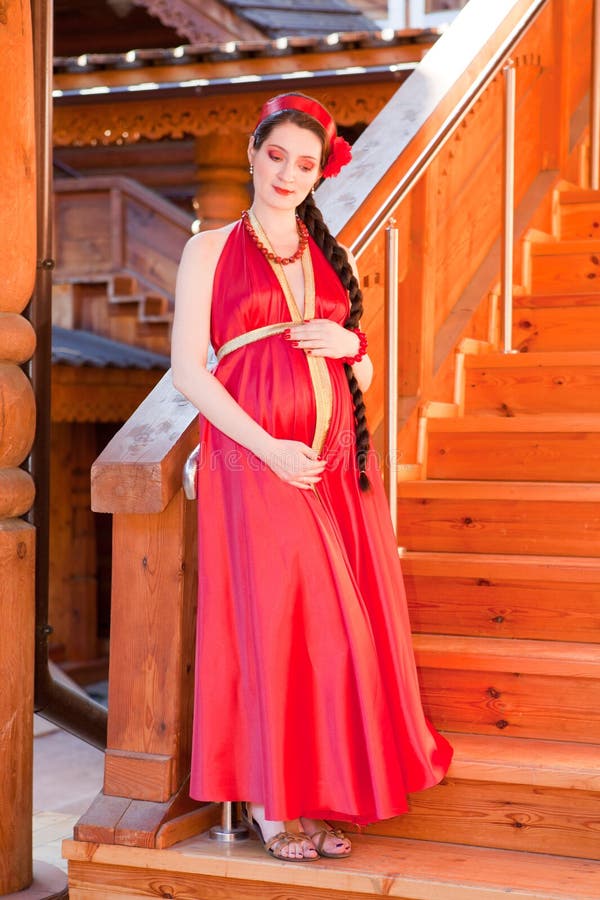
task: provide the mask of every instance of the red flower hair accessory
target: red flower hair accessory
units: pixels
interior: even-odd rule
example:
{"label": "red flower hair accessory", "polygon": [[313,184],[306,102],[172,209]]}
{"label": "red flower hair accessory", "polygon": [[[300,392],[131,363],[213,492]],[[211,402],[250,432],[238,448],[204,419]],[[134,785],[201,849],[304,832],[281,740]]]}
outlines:
{"label": "red flower hair accessory", "polygon": [[352,155],[350,146],[346,140],[340,136],[336,136],[332,142],[329,156],[322,173],[322,177],[326,178],[338,175],[342,167],[351,161]]}
{"label": "red flower hair accessory", "polygon": [[265,103],[260,112],[259,123],[268,116],[280,111],[291,109],[295,109],[311,116],[321,124],[325,131],[329,140],[329,155],[322,174],[325,178],[338,175],[342,167],[351,160],[351,147],[345,139],[337,135],[337,130],[335,122],[327,110],[317,101],[303,95],[290,93],[276,96]]}

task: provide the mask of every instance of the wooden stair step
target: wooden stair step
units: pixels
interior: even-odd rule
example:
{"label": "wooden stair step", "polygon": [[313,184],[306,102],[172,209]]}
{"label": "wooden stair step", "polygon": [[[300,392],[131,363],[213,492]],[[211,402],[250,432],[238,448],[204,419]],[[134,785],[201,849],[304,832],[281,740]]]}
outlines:
{"label": "wooden stair step", "polygon": [[[513,347],[521,352],[563,350],[595,350],[600,344],[600,292],[595,303],[585,303],[569,306],[561,304],[542,306],[522,306],[515,308],[513,318]],[[565,300],[561,295],[560,300]]]}
{"label": "wooden stair step", "polygon": [[141,322],[155,324],[171,324],[173,317],[173,312],[170,306],[168,298],[163,295],[151,293],[147,293],[140,304],[139,313],[139,319]]}
{"label": "wooden stair step", "polygon": [[504,553],[548,555],[594,556],[600,544],[600,483],[506,481],[502,482],[429,480],[418,482],[398,482],[398,532],[400,545],[409,550],[428,550],[485,553]]}
{"label": "wooden stair step", "polygon": [[600,871],[593,861],[486,848],[366,835],[352,835],[353,853],[347,860],[320,859],[316,862],[286,863],[268,857],[256,839],[223,845],[211,840],[205,832],[163,851],[70,841],[63,842],[63,854],[69,861],[69,886],[80,900],[112,896],[156,897],[156,885],[168,884],[172,896],[206,897],[217,896],[233,900],[281,900],[282,896],[305,900],[377,900],[382,897],[393,897],[399,900],[499,900],[509,892],[512,900],[596,900],[600,893]]}
{"label": "wooden stair step", "polygon": [[428,434],[451,433],[457,435],[470,433],[476,431],[482,434],[503,434],[538,433],[542,434],[559,433],[569,434],[574,433],[590,433],[600,432],[600,412],[564,414],[557,413],[541,414],[520,413],[514,416],[474,416],[470,415],[451,417],[432,417],[428,419]]}
{"label": "wooden stair step", "polygon": [[592,239],[600,237],[600,191],[590,190],[574,190],[560,191],[558,198],[559,204],[558,208],[559,228],[560,239]]}
{"label": "wooden stair step", "polygon": [[[590,679],[600,679],[600,655],[596,646],[582,642],[551,642],[539,640],[519,640],[422,634],[414,636],[415,652],[419,666],[430,668],[442,666],[445,670],[478,671],[483,667],[494,672],[525,675],[552,675]],[[596,731],[596,737],[600,736],[600,731]]]}
{"label": "wooden stair step", "polygon": [[499,639],[457,636],[416,634],[413,638],[425,712],[433,723],[444,731],[502,735],[515,737],[597,743],[600,732],[600,656],[595,645],[583,643]]}
{"label": "wooden stair step", "polygon": [[595,414],[520,414],[512,416],[467,416],[456,418],[428,418],[428,450],[427,473],[429,478],[439,478],[565,481],[600,481],[600,412]]}
{"label": "wooden stair step", "polygon": [[500,353],[465,357],[465,410],[469,412],[497,410],[506,415],[518,412],[600,412],[600,352],[588,351],[541,351],[511,354]]}
{"label": "wooden stair step", "polygon": [[532,294],[527,292],[513,295],[513,310],[518,311],[525,309],[534,309],[566,308],[573,309],[583,307],[600,307],[600,292],[573,292],[562,294]]}
{"label": "wooden stair step", "polygon": [[560,206],[577,205],[581,203],[598,203],[600,207],[600,191],[589,188],[583,188],[572,184],[570,187],[561,188],[558,193],[558,198]]}
{"label": "wooden stair step", "polygon": [[410,796],[410,813],[369,826],[368,832],[391,836],[445,841],[542,853],[557,853],[585,859],[599,857],[600,849],[596,836],[600,820],[600,774],[597,763],[600,746],[566,742],[456,733],[447,735],[454,748],[454,757],[447,776],[439,786]]}
{"label": "wooden stair step", "polygon": [[421,552],[406,551],[401,558],[412,629],[419,632],[510,638],[600,642],[600,558],[546,557],[488,554]]}
{"label": "wooden stair step", "polygon": [[130,295],[131,296],[140,296],[141,294],[139,283],[136,277],[128,274],[115,274],[110,281],[111,290],[111,294],[122,296]]}
{"label": "wooden stair step", "polygon": [[457,779],[479,781],[494,781],[505,784],[521,784],[536,787],[548,787],[600,793],[600,769],[597,764],[600,757],[600,745],[565,741],[552,741],[470,734],[445,734],[454,747],[454,757],[448,774]]}
{"label": "wooden stair step", "polygon": [[529,276],[523,279],[533,293],[564,293],[600,290],[600,237],[599,239],[553,240],[532,241],[529,246]]}

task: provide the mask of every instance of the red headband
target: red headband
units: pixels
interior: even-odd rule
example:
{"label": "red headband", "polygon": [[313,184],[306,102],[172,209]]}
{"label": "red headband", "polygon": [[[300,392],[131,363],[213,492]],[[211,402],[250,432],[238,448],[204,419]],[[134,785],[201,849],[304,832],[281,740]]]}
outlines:
{"label": "red headband", "polygon": [[294,94],[284,94],[271,99],[264,104],[261,110],[258,124],[272,114],[289,109],[294,109],[309,115],[320,123],[328,136],[330,147],[328,159],[322,173],[323,178],[337,175],[343,166],[351,160],[351,148],[344,138],[338,137],[335,122],[325,108],[317,101],[307,97]]}
{"label": "red headband", "polygon": [[284,94],[271,99],[264,104],[261,110],[259,122],[268,116],[277,112],[289,109],[295,109],[311,116],[317,120],[324,128],[331,143],[335,139],[337,132],[336,126],[333,119],[322,105],[316,101],[307,97],[291,94]]}

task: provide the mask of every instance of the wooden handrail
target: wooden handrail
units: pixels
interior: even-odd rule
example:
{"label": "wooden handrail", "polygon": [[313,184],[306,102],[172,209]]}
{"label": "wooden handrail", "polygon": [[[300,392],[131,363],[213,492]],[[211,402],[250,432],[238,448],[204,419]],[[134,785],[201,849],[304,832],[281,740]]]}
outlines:
{"label": "wooden handrail", "polygon": [[319,203],[325,212],[329,227],[357,256],[365,250],[377,231],[383,227],[395,208],[413,187],[443,142],[468,111],[497,72],[521,35],[548,0],[499,0],[492,5],[486,0],[470,0],[448,30],[428,52],[422,61],[353,146],[353,163],[345,178],[343,191],[332,179],[319,189]]}
{"label": "wooden handrail", "polygon": [[133,179],[120,175],[82,176],[75,178],[63,178],[55,179],[53,186],[54,193],[77,193],[84,189],[92,191],[108,191],[112,189],[116,189],[137,199],[149,206],[183,228],[188,228],[193,220],[190,216],[172,203]]}
{"label": "wooden handrail", "polygon": [[97,512],[126,513],[158,513],[163,511],[177,492],[181,490],[183,465],[188,454],[197,443],[196,410],[173,386],[169,370],[96,460],[92,468],[92,509]]}

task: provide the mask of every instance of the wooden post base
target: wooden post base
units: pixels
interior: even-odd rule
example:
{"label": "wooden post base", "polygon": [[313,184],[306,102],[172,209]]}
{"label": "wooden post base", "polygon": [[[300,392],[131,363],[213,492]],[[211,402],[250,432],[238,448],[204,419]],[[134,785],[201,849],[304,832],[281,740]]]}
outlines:
{"label": "wooden post base", "polygon": [[15,899],[13,900],[62,900],[68,898],[67,874],[57,867],[44,862],[33,860],[33,881],[29,888],[13,893],[3,895],[3,900]]}
{"label": "wooden post base", "polygon": [[74,828],[74,838],[78,841],[107,844],[119,844],[127,846],[164,849],[182,840],[204,831],[220,821],[220,804],[198,802],[189,797],[189,783],[187,779],[178,792],[165,802],[155,802],[107,795],[100,792],[86,813],[79,819]]}

